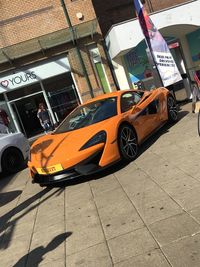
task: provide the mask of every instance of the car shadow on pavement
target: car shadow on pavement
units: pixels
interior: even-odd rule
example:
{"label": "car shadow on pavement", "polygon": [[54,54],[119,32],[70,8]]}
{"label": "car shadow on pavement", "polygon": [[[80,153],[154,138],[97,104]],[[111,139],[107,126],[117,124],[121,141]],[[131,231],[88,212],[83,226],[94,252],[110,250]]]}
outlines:
{"label": "car shadow on pavement", "polygon": [[27,163],[25,162],[19,171],[19,172],[12,174],[8,174],[1,172],[0,175],[0,192],[2,192],[4,188],[16,179],[17,179],[17,178],[20,173],[20,171],[22,171],[27,168]]}
{"label": "car shadow on pavement", "polygon": [[[45,188],[45,189],[41,191],[33,196],[32,196],[9,211],[0,217],[0,250],[3,250],[8,248],[10,243],[11,242],[15,227],[19,220],[29,213],[35,209],[41,204],[53,196],[53,195],[60,194],[60,190],[61,191],[65,190],[62,188],[57,189],[56,191],[52,191],[52,193],[47,195],[44,199],[44,197],[46,193],[50,192],[51,188]],[[15,217],[12,219],[13,215]],[[40,200],[41,198],[41,201],[37,201]]]}
{"label": "car shadow on pavement", "polygon": [[2,192],[4,188],[16,178],[17,174],[9,175],[3,174],[5,173],[0,173],[0,192]]}
{"label": "car shadow on pavement", "polygon": [[5,205],[17,198],[22,192],[21,190],[14,190],[16,191],[4,192],[0,193],[0,208]]}
{"label": "car shadow on pavement", "polygon": [[12,266],[15,267],[30,266],[35,267],[39,266],[39,264],[43,261],[43,257],[49,252],[55,249],[69,237],[71,236],[72,232],[67,232],[57,236],[52,240],[48,243],[46,247],[42,246],[40,246],[34,249],[25,255],[15,264]]}

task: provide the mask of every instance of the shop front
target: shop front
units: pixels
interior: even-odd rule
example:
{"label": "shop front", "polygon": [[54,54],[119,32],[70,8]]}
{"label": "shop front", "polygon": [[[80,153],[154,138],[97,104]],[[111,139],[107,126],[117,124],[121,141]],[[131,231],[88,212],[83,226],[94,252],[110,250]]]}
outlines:
{"label": "shop front", "polygon": [[[150,90],[156,87],[157,82],[155,78],[156,76],[152,67],[155,63],[150,64],[150,56],[148,56],[148,52],[146,44],[144,40],[138,44],[138,45],[123,56],[123,60],[125,68],[127,71],[131,84],[133,88],[139,83],[143,83],[143,89]],[[173,85],[168,87],[169,90],[173,90],[177,100],[183,100],[190,97],[190,85],[186,68],[185,59],[179,39],[173,36],[168,36],[164,38],[167,43],[171,53],[172,54],[182,78],[182,80]]]}
{"label": "shop front", "polygon": [[[198,12],[200,5],[200,1],[191,1],[171,8],[165,9],[150,15],[151,19],[167,42],[183,80],[176,84],[170,85],[176,93],[177,100],[184,100],[191,97],[190,82],[193,78],[193,74],[189,70],[196,69],[199,61],[199,36],[200,18]],[[134,88],[135,83],[142,82],[147,90],[153,88],[157,85],[155,72],[156,67],[148,55],[148,51],[138,19],[133,19],[113,26],[106,37],[106,42],[110,57],[112,61],[118,82],[121,89]],[[177,14],[182,14],[181,16],[177,16]]]}
{"label": "shop front", "polygon": [[70,68],[67,57],[62,58],[57,58],[53,60],[43,62],[40,64],[31,66],[18,72],[8,74],[0,78],[0,109],[6,112],[9,119],[9,132],[21,131],[29,138],[44,132],[37,116],[38,107],[40,103],[44,104],[48,110],[51,119],[52,125],[56,126],[81,102]]}

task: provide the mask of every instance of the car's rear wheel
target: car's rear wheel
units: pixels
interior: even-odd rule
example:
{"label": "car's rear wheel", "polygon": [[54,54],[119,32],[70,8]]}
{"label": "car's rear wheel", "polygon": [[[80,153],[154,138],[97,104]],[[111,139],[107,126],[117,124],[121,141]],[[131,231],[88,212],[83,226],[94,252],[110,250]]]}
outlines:
{"label": "car's rear wheel", "polygon": [[21,169],[24,163],[24,159],[22,153],[18,149],[14,148],[7,148],[9,149],[5,150],[2,156],[2,168],[3,172],[8,173],[15,173]]}
{"label": "car's rear wheel", "polygon": [[137,136],[134,130],[130,125],[126,124],[124,124],[119,128],[118,139],[119,150],[121,155],[123,159],[127,161],[131,161],[135,159],[138,153],[138,147]]}
{"label": "car's rear wheel", "polygon": [[168,117],[168,121],[174,123],[172,122],[176,122],[178,118],[178,111],[176,101],[174,98],[175,97],[169,96],[168,95],[167,101]]}

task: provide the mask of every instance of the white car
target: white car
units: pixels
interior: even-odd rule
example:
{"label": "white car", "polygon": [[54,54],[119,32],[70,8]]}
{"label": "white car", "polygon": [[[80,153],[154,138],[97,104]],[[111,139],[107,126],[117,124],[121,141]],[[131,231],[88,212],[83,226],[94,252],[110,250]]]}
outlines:
{"label": "white car", "polygon": [[14,173],[21,169],[25,163],[28,158],[30,152],[30,148],[28,140],[25,137],[22,133],[20,133],[4,134],[0,133],[0,172],[10,173]]}

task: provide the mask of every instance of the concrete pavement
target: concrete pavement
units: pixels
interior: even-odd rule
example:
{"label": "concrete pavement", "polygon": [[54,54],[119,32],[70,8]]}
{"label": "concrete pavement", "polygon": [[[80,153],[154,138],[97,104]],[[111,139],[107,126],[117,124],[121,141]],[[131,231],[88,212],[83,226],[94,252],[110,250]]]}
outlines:
{"label": "concrete pavement", "polygon": [[171,127],[167,126],[162,129],[142,146],[140,155],[135,161],[125,166],[120,164],[99,175],[64,184],[66,186],[49,189],[42,188],[37,185],[32,185],[28,175],[28,171],[24,170],[16,175],[9,177],[5,177],[0,180],[0,267],[19,266],[28,266],[107,267],[111,266],[120,267],[193,267],[200,266],[200,170],[199,166],[200,156],[200,138],[197,133],[197,114],[187,113],[191,108],[191,103],[182,107],[179,121]]}

